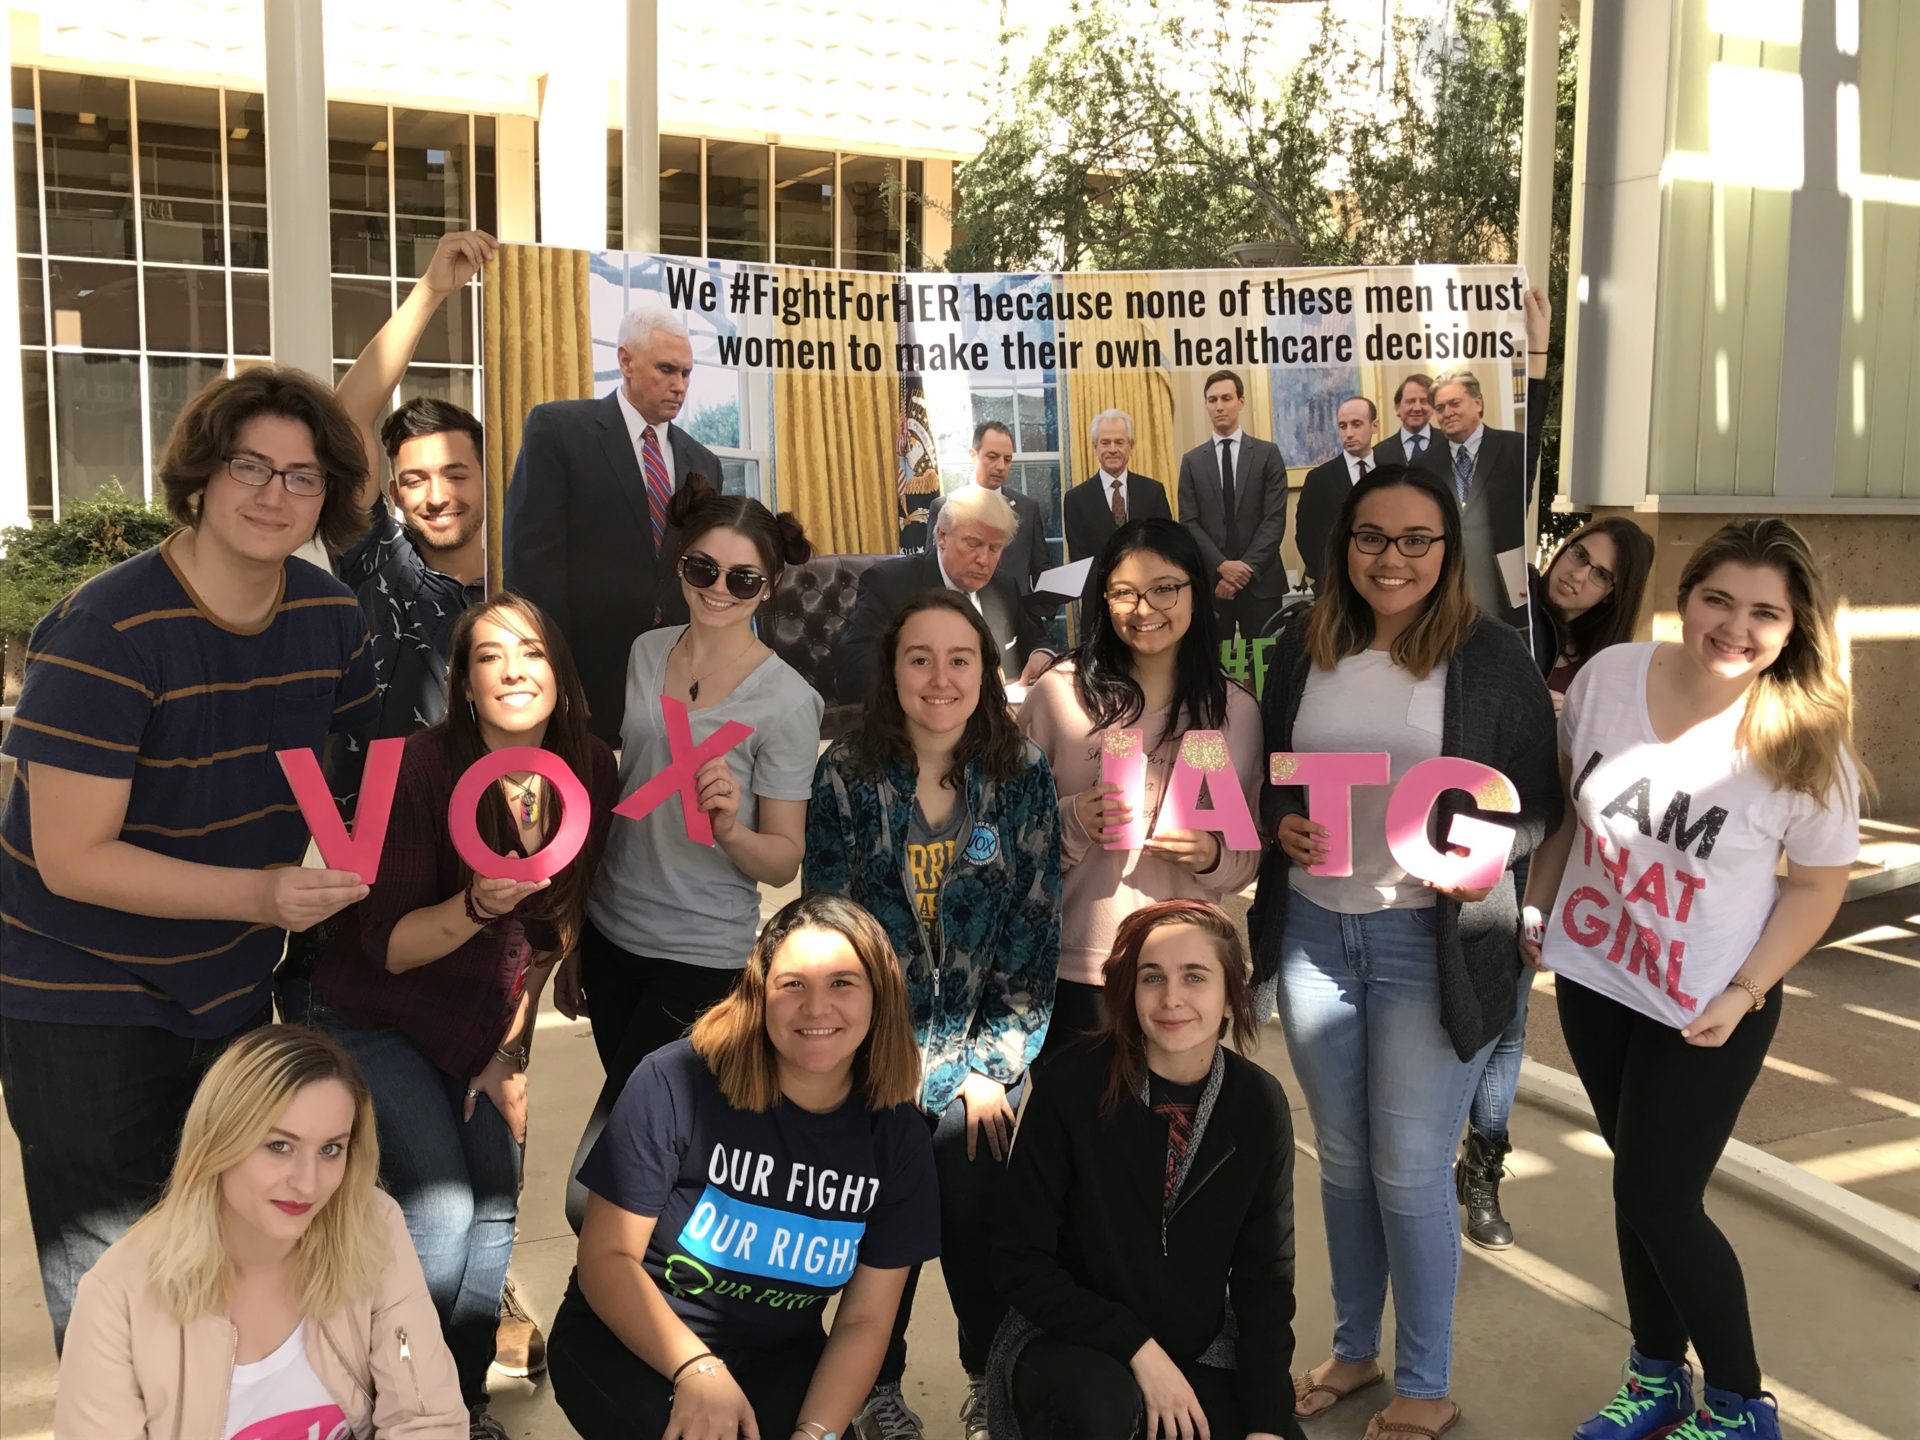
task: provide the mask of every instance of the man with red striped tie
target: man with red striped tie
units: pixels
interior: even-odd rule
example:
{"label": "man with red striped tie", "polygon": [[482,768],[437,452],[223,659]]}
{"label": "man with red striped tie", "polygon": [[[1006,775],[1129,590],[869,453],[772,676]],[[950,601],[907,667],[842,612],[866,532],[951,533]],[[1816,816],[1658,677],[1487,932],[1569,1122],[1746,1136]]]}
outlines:
{"label": "man with red striped tie", "polygon": [[612,393],[596,400],[556,401],[536,406],[528,415],[507,498],[504,527],[504,566],[506,586],[532,599],[552,616],[570,645],[589,704],[592,732],[612,746],[620,745],[628,657],[633,641],[643,630],[686,621],[685,605],[666,563],[675,542],[665,520],[671,494],[697,472],[719,487],[723,478],[718,457],[673,423],[685,402],[694,361],[688,329],[657,296],[648,295],[622,320],[617,351],[622,380]]}

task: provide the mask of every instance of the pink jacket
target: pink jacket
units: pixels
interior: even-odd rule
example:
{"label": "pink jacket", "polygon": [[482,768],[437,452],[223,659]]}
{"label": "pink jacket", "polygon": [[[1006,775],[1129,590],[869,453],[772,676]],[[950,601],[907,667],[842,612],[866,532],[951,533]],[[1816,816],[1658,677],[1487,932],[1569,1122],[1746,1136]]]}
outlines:
{"label": "pink jacket", "polygon": [[[1094,844],[1072,808],[1076,795],[1099,784],[1103,731],[1094,730],[1074,688],[1071,662],[1051,668],[1030,690],[1019,711],[1019,727],[1047,754],[1061,805],[1063,895],[1059,979],[1101,985],[1101,971],[1122,918],[1147,904],[1176,897],[1216,900],[1249,884],[1258,873],[1261,852],[1225,850],[1215,870],[1199,876],[1146,850],[1108,850]],[[1224,732],[1232,764],[1257,824],[1264,741],[1259,705],[1248,691],[1230,682]],[[1148,752],[1146,804],[1149,815],[1156,816],[1181,739],[1175,734]],[[1152,742],[1159,734],[1160,716],[1134,722]]]}
{"label": "pink jacket", "polygon": [[[138,1231],[113,1245],[80,1282],[62,1356],[54,1425],[55,1440],[223,1440],[237,1334],[225,1315],[209,1312],[182,1326],[166,1309],[148,1284],[148,1248]],[[393,1250],[379,1293],[306,1327],[306,1359],[344,1414],[357,1440],[466,1440],[470,1428],[452,1361],[398,1204],[382,1192],[377,1203]]]}

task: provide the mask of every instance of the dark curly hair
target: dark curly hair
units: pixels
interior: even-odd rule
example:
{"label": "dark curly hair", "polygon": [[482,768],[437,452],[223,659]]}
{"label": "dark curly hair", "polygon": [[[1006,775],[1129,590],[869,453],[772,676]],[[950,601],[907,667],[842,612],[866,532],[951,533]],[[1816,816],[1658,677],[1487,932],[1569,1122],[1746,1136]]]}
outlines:
{"label": "dark curly hair", "polygon": [[768,579],[767,596],[776,589],[786,566],[804,564],[814,552],[801,523],[790,511],[775,514],[756,498],[721,493],[707,476],[697,472],[688,476],[667,507],[666,517],[669,527],[677,532],[677,543],[673,546],[671,561],[676,570],[680,560],[697,542],[714,529],[730,529],[750,540],[759,553]]}
{"label": "dark curly hair", "polygon": [[902,629],[914,616],[939,609],[963,618],[977,634],[982,662],[980,694],[944,781],[956,791],[964,786],[966,765],[979,759],[989,777],[1005,783],[1025,771],[1025,742],[1009,711],[1003,682],[995,660],[998,648],[985,621],[963,594],[945,589],[925,592],[907,601],[894,616],[880,639],[878,677],[857,731],[848,737],[848,755],[856,771],[875,778],[892,764],[913,765],[915,757],[893,675]]}
{"label": "dark curly hair", "polygon": [[360,433],[331,390],[304,372],[286,367],[259,366],[228,379],[215,380],[193,396],[174,423],[157,471],[170,514],[184,526],[198,525],[201,493],[231,455],[241,427],[258,415],[273,415],[304,424],[312,436],[316,458],[328,479],[314,536],[330,554],[344,553],[364,532],[368,520],[356,497],[368,473],[368,460]]}

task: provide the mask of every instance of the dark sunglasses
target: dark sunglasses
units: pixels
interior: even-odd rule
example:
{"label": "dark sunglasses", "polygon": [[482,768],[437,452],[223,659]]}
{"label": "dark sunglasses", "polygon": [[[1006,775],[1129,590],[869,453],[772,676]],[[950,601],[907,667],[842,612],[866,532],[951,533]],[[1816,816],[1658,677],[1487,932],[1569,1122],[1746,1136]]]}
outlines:
{"label": "dark sunglasses", "polygon": [[744,601],[756,598],[767,584],[768,577],[758,570],[742,565],[724,570],[710,557],[697,553],[683,556],[678,568],[680,576],[696,590],[705,590],[714,586],[724,573],[727,591],[735,598]]}

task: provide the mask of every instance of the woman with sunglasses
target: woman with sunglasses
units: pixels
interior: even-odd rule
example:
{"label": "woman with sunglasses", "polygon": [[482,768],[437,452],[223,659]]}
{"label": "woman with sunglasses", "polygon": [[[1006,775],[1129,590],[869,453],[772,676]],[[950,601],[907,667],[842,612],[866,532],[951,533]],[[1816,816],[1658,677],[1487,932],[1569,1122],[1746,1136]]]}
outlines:
{"label": "woman with sunglasses", "polygon": [[[1653,541],[1626,517],[1607,517],[1581,528],[1562,545],[1543,578],[1535,577],[1531,586],[1534,658],[1545,676],[1555,712],[1560,711],[1567,687],[1583,665],[1603,649],[1632,639],[1654,554]],[[1483,1249],[1504,1249],[1514,1244],[1514,1231],[1503,1210],[1499,1193],[1506,1158],[1510,1152],[1509,1123],[1519,1083],[1532,977],[1522,976],[1513,1017],[1494,1046],[1474,1093],[1466,1139],[1454,1175],[1467,1238]],[[1513,865],[1515,892],[1524,895],[1528,880],[1528,860]]]}
{"label": "woman with sunglasses", "polygon": [[[1438,1436],[1460,1418],[1450,1392],[1452,1318],[1461,1247],[1449,1165],[1484,1061],[1515,1006],[1519,914],[1510,880],[1477,890],[1439,890],[1404,871],[1385,840],[1388,785],[1352,789],[1350,874],[1327,874],[1328,830],[1308,819],[1303,789],[1275,783],[1263,798],[1263,829],[1277,839],[1266,853],[1249,925],[1262,985],[1277,979],[1279,1016],[1317,1137],[1335,1316],[1332,1355],[1296,1380],[1296,1414],[1313,1417],[1384,1378],[1378,1362],[1384,1301],[1391,1284],[1396,1322],[1394,1397],[1366,1428],[1367,1440]],[[1514,832],[1513,854],[1528,855],[1561,817],[1552,707],[1525,643],[1513,628],[1475,608],[1462,555],[1460,506],[1442,479],[1422,470],[1382,466],[1352,488],[1336,521],[1329,553],[1344,558],[1311,608],[1277,635],[1262,705],[1268,747],[1275,752],[1386,752],[1395,783],[1417,763],[1444,755],[1472,759],[1502,772],[1517,793],[1518,813],[1484,813]],[[1446,791],[1435,805],[1428,831],[1443,843],[1455,816],[1480,814],[1462,791]]]}
{"label": "woman with sunglasses", "polygon": [[[1206,565],[1191,532],[1173,521],[1156,518],[1129,523],[1111,535],[1092,568],[1084,638],[1076,650],[1037,681],[1020,710],[1020,729],[1046,753],[1060,796],[1063,909],[1060,970],[1048,1050],[1102,1025],[1102,973],[1121,921],[1147,904],[1172,899],[1213,899],[1246,886],[1258,872],[1259,852],[1228,850],[1216,831],[1159,828],[1155,823],[1173,766],[1189,730],[1219,731],[1227,738],[1227,760],[1250,806],[1258,804],[1263,760],[1259,706],[1251,694],[1221,674],[1213,605],[1194,601],[1206,595]],[[1136,849],[1105,848],[1133,817],[1116,785],[1101,783],[1103,751],[1126,729],[1142,730],[1146,753],[1144,808],[1148,839]]]}
{"label": "woman with sunglasses", "polygon": [[[696,746],[731,721],[751,727],[752,735],[698,768],[697,805],[712,825],[712,845],[692,840],[676,799],[613,826],[588,906],[576,970],[566,965],[556,979],[556,1002],[565,1014],[588,1014],[606,1079],[572,1169],[576,1174],[627,1079],[645,1056],[682,1036],[701,1011],[727,995],[759,928],[760,885],[786,886],[799,872],[823,707],[819,693],[757,638],[752,622],[788,566],[808,559],[812,550],[796,517],[772,513],[758,499],[720,494],[704,476],[692,475],[673,497],[666,520],[681,535],[676,565],[690,623],[642,633],[630,651],[619,790],[628,795],[674,761],[661,705],[664,698],[685,706]],[[568,1215],[577,1232],[587,1194],[576,1178],[569,1183]]]}

